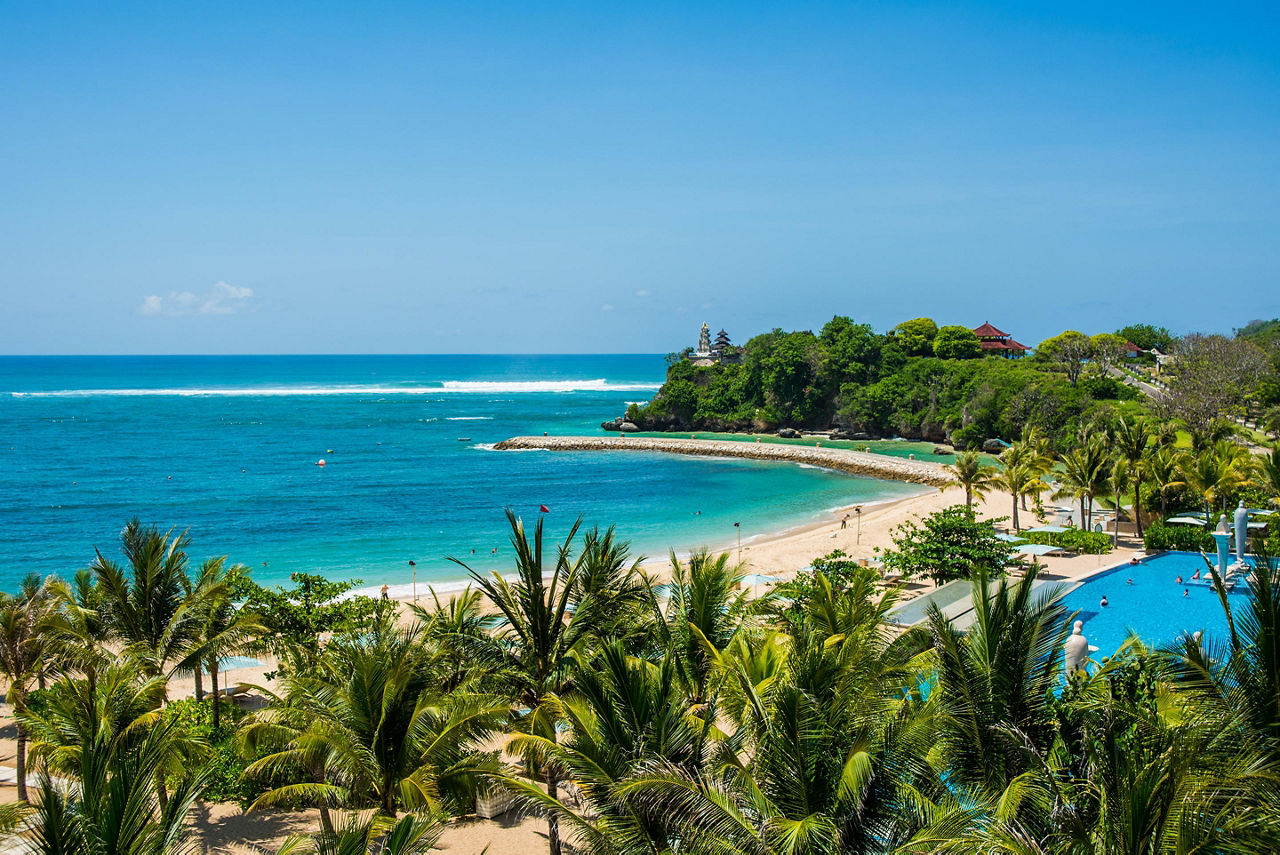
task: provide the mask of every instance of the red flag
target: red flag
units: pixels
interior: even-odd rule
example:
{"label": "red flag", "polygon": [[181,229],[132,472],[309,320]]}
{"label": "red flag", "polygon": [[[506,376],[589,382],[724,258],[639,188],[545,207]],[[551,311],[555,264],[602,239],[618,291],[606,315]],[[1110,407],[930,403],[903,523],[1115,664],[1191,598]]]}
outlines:
{"label": "red flag", "polygon": [[543,513],[548,513],[550,512],[548,507],[544,504],[540,506],[540,512]]}

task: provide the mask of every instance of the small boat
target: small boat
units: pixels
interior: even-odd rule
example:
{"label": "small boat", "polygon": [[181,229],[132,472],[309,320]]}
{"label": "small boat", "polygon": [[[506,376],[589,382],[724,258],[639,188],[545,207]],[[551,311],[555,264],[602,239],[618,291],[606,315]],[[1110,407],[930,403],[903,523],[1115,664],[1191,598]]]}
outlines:
{"label": "small boat", "polygon": [[471,437],[459,437],[456,441],[462,442],[466,442],[471,441]]}

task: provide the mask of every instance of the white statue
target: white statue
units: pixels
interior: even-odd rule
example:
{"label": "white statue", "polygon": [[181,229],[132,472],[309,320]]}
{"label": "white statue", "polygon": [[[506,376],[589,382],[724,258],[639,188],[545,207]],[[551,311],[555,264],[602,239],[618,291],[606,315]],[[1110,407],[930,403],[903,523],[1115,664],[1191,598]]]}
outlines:
{"label": "white statue", "polygon": [[1237,563],[1243,564],[1246,549],[1248,512],[1242,499],[1234,515],[1234,524],[1236,544],[1236,555]]}
{"label": "white statue", "polygon": [[1086,638],[1082,633],[1083,622],[1077,619],[1073,626],[1072,633],[1064,643],[1064,667],[1069,674],[1081,669],[1088,657],[1090,647]]}

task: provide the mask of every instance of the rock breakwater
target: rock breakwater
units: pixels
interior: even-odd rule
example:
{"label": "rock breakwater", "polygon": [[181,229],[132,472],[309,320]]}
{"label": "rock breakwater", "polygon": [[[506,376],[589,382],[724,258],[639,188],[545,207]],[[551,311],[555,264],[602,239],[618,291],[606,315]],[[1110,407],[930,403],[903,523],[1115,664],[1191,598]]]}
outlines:
{"label": "rock breakwater", "polygon": [[520,436],[498,443],[495,450],[594,451],[598,450],[654,452],[802,463],[861,476],[941,486],[953,483],[954,477],[940,464],[843,449],[783,444],[659,437]]}

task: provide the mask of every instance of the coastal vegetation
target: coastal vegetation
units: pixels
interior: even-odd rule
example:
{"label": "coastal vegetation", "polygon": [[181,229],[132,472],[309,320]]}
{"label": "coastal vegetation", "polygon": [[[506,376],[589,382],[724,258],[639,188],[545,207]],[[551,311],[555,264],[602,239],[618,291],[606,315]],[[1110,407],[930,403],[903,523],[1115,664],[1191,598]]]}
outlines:
{"label": "coastal vegetation", "polygon": [[[32,627],[8,639],[26,658],[4,657],[12,686],[45,685],[9,695],[32,746],[36,785],[0,816],[29,852],[181,852],[194,845],[187,815],[201,799],[239,798],[254,809],[318,808],[317,826],[280,851],[427,852],[451,817],[469,815],[479,799],[506,797],[547,818],[548,851],[706,853],[1272,851],[1280,842],[1280,750],[1273,712],[1280,700],[1274,652],[1280,630],[1280,577],[1261,538],[1245,604],[1231,606],[1228,638],[1183,638],[1160,651],[1133,640],[1088,670],[1063,675],[1061,653],[1071,617],[1031,564],[1013,578],[1010,546],[958,504],[905,534],[885,560],[895,569],[971,581],[974,623],[962,631],[934,605],[923,623],[903,631],[886,622],[900,595],[876,571],[837,552],[815,561],[813,571],[753,599],[742,588],[744,570],[725,555],[672,556],[670,582],[654,585],[612,530],[570,531],[563,542],[546,544],[540,519],[531,531],[510,515],[515,563],[511,577],[473,573],[474,590],[397,615],[379,602],[317,601],[344,614],[313,659],[298,654],[259,708],[246,714],[230,703],[215,727],[209,700],[166,700],[168,681],[208,653],[208,598],[221,601],[217,586],[140,584],[188,572],[187,539],[137,525],[126,527],[124,579],[134,607],[150,601],[167,632],[162,646],[127,628],[139,613],[106,594],[114,576],[41,581],[3,603],[6,622],[22,615]],[[266,615],[244,615],[238,641],[215,644],[222,652],[288,644]],[[87,600],[106,635],[82,637]],[[962,566],[946,557],[958,547],[966,557]],[[333,591],[311,579],[301,589]]]}
{"label": "coastal vegetation", "polygon": [[[642,430],[773,431],[782,428],[833,430],[852,437],[900,437],[950,443],[958,448],[977,447],[990,438],[1010,439],[1033,427],[1059,451],[1094,418],[1141,414],[1182,422],[1197,435],[1211,431],[1218,420],[1237,418],[1280,432],[1280,347],[1275,322],[1252,322],[1233,336],[1191,334],[1179,338],[1162,328],[1140,323],[1090,336],[1070,329],[1041,343],[1029,358],[1007,359],[989,355],[969,328],[941,326],[928,317],[909,320],[884,333],[837,315],[818,332],[774,330],[751,338],[731,359],[706,362],[671,353],[665,383],[650,402],[630,406],[626,418]],[[1154,401],[1142,396],[1140,382],[1160,392]]]}

